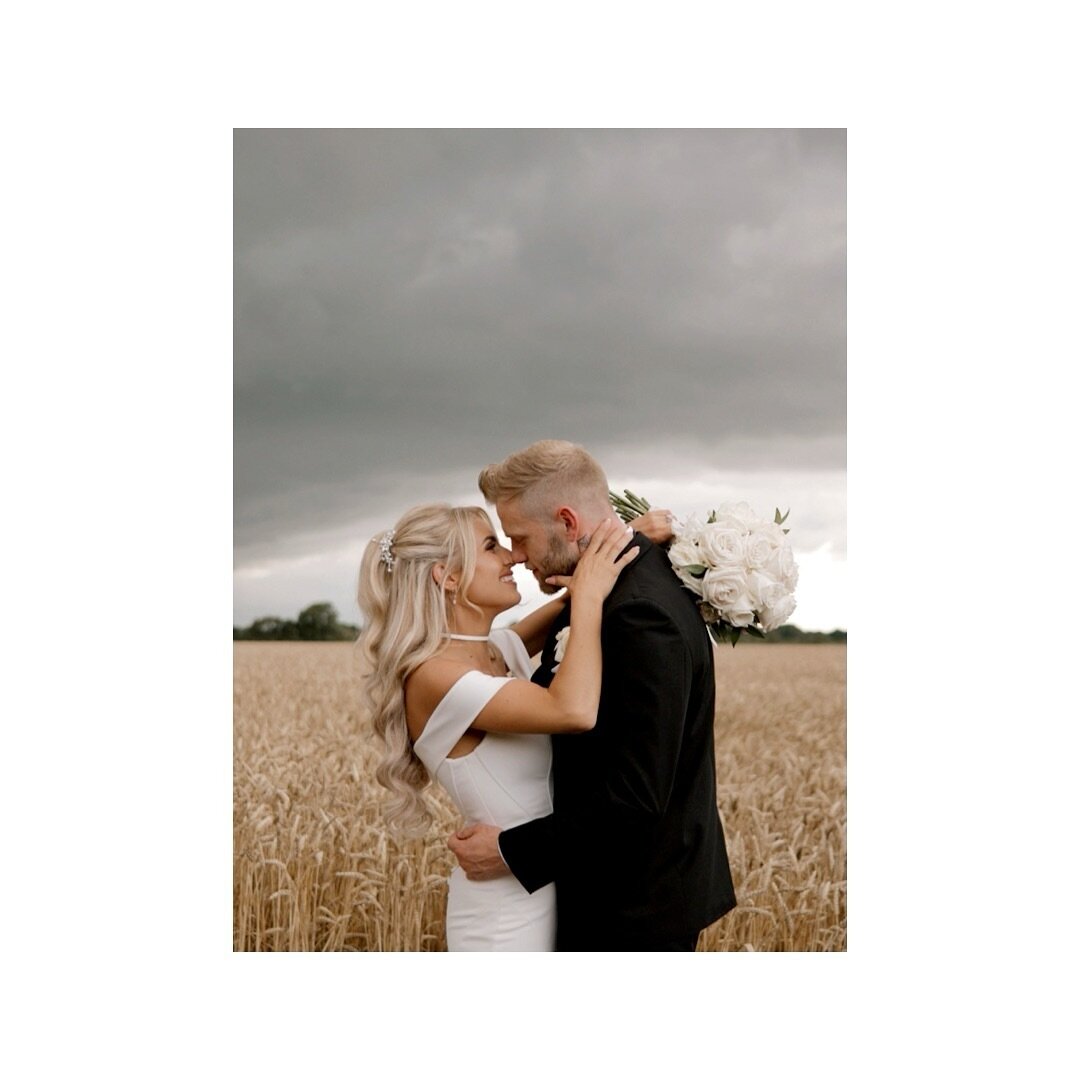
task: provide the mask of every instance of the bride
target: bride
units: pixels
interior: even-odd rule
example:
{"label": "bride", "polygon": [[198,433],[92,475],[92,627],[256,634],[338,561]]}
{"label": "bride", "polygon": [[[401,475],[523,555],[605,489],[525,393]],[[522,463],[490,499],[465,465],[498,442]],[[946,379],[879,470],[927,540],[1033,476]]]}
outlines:
{"label": "bride", "polygon": [[[552,812],[550,733],[589,731],[595,724],[601,685],[600,625],[602,604],[622,570],[640,551],[629,545],[634,530],[612,520],[598,526],[571,577],[548,576],[547,583],[568,592],[507,629],[492,630],[493,618],[521,602],[511,571],[514,557],[498,540],[488,515],[480,508],[432,504],[410,509],[392,529],[368,544],[360,569],[359,600],[365,627],[359,643],[371,670],[365,687],[374,727],[386,748],[375,776],[392,794],[386,814],[391,825],[408,834],[424,833],[432,818],[421,794],[429,779],[437,779],[467,823],[484,822],[506,829]],[[470,881],[457,866],[449,879],[446,932],[449,951],[549,951],[555,948],[555,883],[529,894],[512,874],[488,881]],[[547,690],[530,682],[530,656],[540,651],[552,622],[572,598],[570,631],[556,676]],[[661,510],[631,524],[647,528],[665,519]]]}

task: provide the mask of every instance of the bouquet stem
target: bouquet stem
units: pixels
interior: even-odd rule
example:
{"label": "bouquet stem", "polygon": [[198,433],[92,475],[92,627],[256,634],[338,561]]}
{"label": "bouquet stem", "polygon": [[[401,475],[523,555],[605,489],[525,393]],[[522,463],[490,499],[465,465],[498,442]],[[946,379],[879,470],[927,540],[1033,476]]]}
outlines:
{"label": "bouquet stem", "polygon": [[652,509],[647,501],[624,488],[623,494],[619,495],[609,490],[609,497],[612,505],[623,521],[627,523]]}

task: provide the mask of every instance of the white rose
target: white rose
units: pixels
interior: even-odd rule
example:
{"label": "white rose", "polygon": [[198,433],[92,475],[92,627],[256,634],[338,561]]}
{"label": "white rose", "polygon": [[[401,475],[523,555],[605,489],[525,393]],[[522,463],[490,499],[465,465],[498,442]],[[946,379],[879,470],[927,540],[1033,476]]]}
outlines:
{"label": "white rose", "polygon": [[695,577],[686,570],[687,566],[703,565],[703,556],[696,542],[691,538],[681,534],[668,550],[668,557],[676,574],[686,587],[698,596],[702,595],[701,579]]}
{"label": "white rose", "polygon": [[797,604],[793,595],[786,593],[773,604],[761,612],[761,629],[767,633],[786,622],[794,611]]}
{"label": "white rose", "polygon": [[756,525],[747,539],[746,546],[747,562],[750,567],[757,568],[766,566],[775,553],[785,545],[785,536],[780,526],[769,522],[762,522]]}
{"label": "white rose", "polygon": [[749,530],[761,520],[760,518],[748,503],[742,502],[724,504],[716,512],[717,522],[722,523],[731,528],[738,528],[744,532]]}
{"label": "white rose", "polygon": [[786,587],[789,591],[793,591],[798,584],[799,576],[798,566],[792,558],[791,570],[783,580]]}
{"label": "white rose", "polygon": [[701,551],[696,541],[692,538],[679,535],[668,549],[668,557],[674,566],[681,567],[702,563]]}
{"label": "white rose", "polygon": [[696,513],[691,513],[684,521],[678,524],[675,533],[675,537],[676,541],[687,540],[694,540],[700,533],[704,526]]}
{"label": "white rose", "polygon": [[742,628],[753,624],[756,618],[752,600],[747,593],[743,593],[733,601],[724,613],[724,617],[733,627]]}
{"label": "white rose", "polygon": [[745,559],[745,533],[741,529],[729,527],[720,523],[715,523],[710,525],[706,525],[697,539],[697,543],[706,564],[712,567],[717,567],[743,563]]}
{"label": "white rose", "polygon": [[754,608],[759,611],[777,602],[790,591],[785,586],[770,575],[762,571],[752,570],[747,575],[747,590]]}
{"label": "white rose", "polygon": [[683,568],[679,567],[673,567],[677,576],[685,587],[697,596],[701,597],[703,595],[702,588],[702,578],[696,578]]}
{"label": "white rose", "polygon": [[773,551],[764,567],[766,571],[792,589],[797,582],[798,572],[790,545],[786,541]]}
{"label": "white rose", "polygon": [[702,580],[701,596],[727,619],[729,607],[746,592],[746,581],[744,572],[738,566],[727,566],[708,570]]}
{"label": "white rose", "polygon": [[556,665],[560,664],[564,658],[568,638],[570,631],[570,627],[566,626],[556,633],[555,643],[554,660]]}

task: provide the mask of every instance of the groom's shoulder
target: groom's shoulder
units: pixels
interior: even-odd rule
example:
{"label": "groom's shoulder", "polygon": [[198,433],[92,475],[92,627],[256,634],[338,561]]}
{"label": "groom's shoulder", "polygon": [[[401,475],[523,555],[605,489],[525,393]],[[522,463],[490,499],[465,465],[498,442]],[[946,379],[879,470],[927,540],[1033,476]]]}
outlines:
{"label": "groom's shoulder", "polygon": [[612,589],[605,607],[605,615],[635,600],[656,603],[664,607],[672,603],[683,589],[663,548],[637,533],[633,541],[642,550],[630,565],[624,569]]}
{"label": "groom's shoulder", "polygon": [[656,606],[674,618],[679,616],[689,597],[673,571],[664,549],[643,537],[635,536],[635,543],[640,543],[642,550],[638,557],[623,571],[612,590],[605,605],[604,618],[617,617],[621,609]]}

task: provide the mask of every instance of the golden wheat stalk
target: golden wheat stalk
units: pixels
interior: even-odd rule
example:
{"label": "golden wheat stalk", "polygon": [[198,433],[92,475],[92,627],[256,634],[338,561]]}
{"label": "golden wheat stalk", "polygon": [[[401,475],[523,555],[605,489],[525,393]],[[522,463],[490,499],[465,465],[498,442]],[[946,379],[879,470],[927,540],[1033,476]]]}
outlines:
{"label": "golden wheat stalk", "polygon": [[[446,878],[454,864],[444,839],[461,824],[438,788],[428,789],[436,819],[427,841],[396,842],[382,825],[382,792],[373,779],[379,749],[361,710],[359,655],[350,644],[243,641],[234,645],[234,948],[239,951],[445,951]],[[845,647],[841,645],[775,645],[717,652],[717,794],[740,906],[704,932],[698,946],[701,951],[842,951],[846,949],[846,860]]]}

